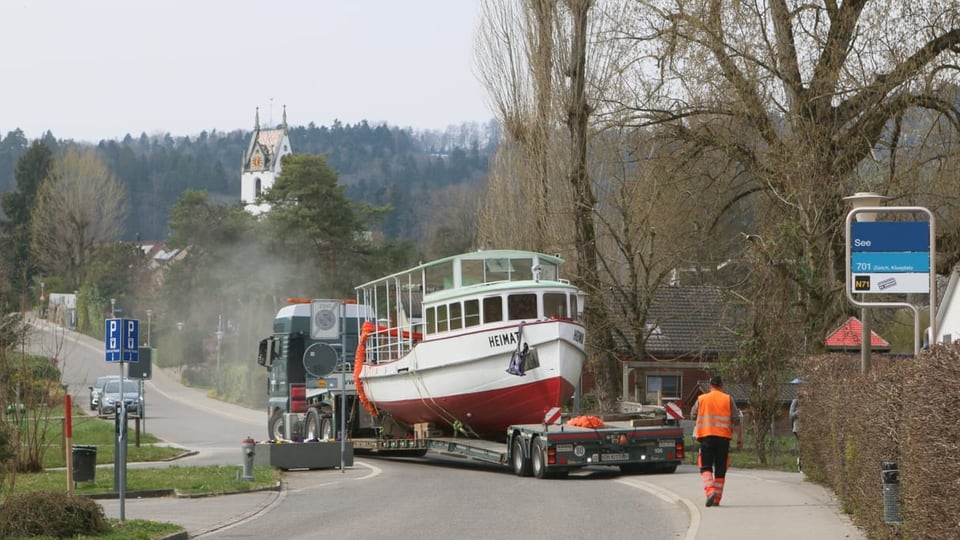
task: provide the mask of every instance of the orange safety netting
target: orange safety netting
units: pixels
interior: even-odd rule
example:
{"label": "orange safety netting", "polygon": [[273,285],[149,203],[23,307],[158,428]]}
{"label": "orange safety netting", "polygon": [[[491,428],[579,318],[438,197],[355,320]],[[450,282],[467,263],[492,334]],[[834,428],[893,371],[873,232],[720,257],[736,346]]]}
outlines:
{"label": "orange safety netting", "polygon": [[365,346],[367,337],[372,333],[376,331],[375,325],[368,321],[363,324],[355,356],[354,371],[354,380],[357,393],[361,403],[366,410],[373,416],[378,416],[378,412],[375,406],[366,395],[360,377],[360,375],[365,358]]}
{"label": "orange safety netting", "polygon": [[579,416],[571,418],[567,421],[567,425],[595,429],[604,427],[604,423],[601,418],[594,416]]}

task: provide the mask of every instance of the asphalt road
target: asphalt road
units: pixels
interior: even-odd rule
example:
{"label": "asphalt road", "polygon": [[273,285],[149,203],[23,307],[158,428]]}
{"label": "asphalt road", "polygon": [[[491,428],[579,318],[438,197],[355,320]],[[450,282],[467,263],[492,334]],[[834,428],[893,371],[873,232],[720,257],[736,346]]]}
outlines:
{"label": "asphalt road", "polygon": [[[348,470],[290,471],[285,474],[285,490],[277,502],[251,516],[201,534],[205,538],[316,538],[320,533],[334,537],[446,539],[499,537],[504,538],[544,537],[563,538],[635,538],[639,529],[644,539],[681,539],[690,524],[687,512],[674,501],[621,480],[615,469],[584,470],[559,481],[515,477],[508,469],[472,461],[430,455],[415,459],[371,459],[359,456]],[[167,442],[197,452],[173,464],[241,465],[240,441],[249,436],[263,440],[266,430],[265,412],[227,404],[208,398],[205,391],[183,387],[175,381],[175,373],[154,369],[152,380],[146,382],[147,430]],[[73,400],[86,405],[89,385],[98,375],[119,373],[119,365],[105,363],[102,342],[40,322],[30,348],[58,358]],[[202,517],[190,514],[203,506],[195,501],[172,499],[155,503],[180,508],[185,526],[203,530]],[[137,515],[137,505],[130,503],[126,518],[152,519],[149,515]],[[220,497],[221,502],[208,505],[230,506],[230,497]]]}

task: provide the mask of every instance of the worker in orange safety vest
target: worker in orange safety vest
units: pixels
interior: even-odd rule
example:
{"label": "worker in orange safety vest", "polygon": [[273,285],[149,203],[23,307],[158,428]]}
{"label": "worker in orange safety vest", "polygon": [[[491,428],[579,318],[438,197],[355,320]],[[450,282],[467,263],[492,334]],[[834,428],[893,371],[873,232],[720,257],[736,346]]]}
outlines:
{"label": "worker in orange safety vest", "polygon": [[715,375],[709,379],[710,392],[699,396],[690,413],[691,419],[695,420],[694,437],[699,443],[698,463],[705,493],[707,507],[719,505],[723,492],[726,472],[729,465],[729,450],[734,431],[732,426],[740,424],[741,414],[732,397],[722,391],[723,381],[719,375]]}

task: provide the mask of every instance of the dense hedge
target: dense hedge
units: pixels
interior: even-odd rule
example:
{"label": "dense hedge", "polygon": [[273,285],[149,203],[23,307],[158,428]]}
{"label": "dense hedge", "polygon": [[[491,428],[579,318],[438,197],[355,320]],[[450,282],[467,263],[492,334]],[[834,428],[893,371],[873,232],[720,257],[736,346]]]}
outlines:
{"label": "dense hedge", "polygon": [[107,531],[109,527],[102,508],[90,498],[69,496],[62,493],[42,491],[10,495],[0,506],[0,538],[21,537],[26,538],[40,536],[59,538],[70,538],[80,536],[95,536]]}
{"label": "dense hedge", "polygon": [[[916,358],[873,355],[870,372],[862,375],[860,354],[831,354],[804,359],[801,368],[801,453],[807,478],[823,484],[835,491],[842,507],[871,538],[946,538],[956,536],[960,523],[960,467],[957,463],[960,434],[960,343],[933,347]],[[881,469],[882,462],[896,462],[899,468],[900,512],[901,524],[885,523]]]}

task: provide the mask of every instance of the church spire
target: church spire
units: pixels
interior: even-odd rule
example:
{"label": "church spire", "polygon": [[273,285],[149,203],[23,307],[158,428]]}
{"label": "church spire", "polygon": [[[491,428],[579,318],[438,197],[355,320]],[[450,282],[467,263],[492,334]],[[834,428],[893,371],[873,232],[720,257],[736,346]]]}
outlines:
{"label": "church spire", "polygon": [[256,107],[255,122],[255,130],[259,130],[260,129],[259,108],[260,107]]}
{"label": "church spire", "polygon": [[287,106],[283,105],[282,114],[282,126],[285,131],[287,130],[287,120],[286,107]]}

